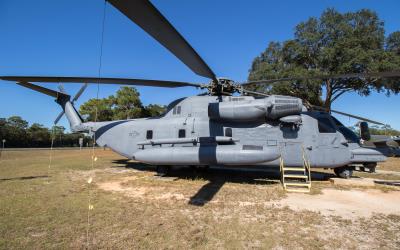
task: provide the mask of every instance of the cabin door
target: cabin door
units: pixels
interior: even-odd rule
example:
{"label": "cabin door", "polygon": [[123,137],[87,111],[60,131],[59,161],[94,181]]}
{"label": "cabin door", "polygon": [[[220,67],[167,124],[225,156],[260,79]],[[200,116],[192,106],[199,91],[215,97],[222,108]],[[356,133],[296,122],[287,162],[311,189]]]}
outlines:
{"label": "cabin door", "polygon": [[321,116],[317,118],[318,122],[318,132],[313,150],[311,165],[317,167],[334,167],[348,164],[348,154],[349,150],[341,143],[342,139],[341,134],[337,130],[335,125],[331,120],[329,116]]}
{"label": "cabin door", "polygon": [[297,141],[287,141],[281,143],[281,154],[283,159],[286,166],[303,166],[302,149],[302,143]]}

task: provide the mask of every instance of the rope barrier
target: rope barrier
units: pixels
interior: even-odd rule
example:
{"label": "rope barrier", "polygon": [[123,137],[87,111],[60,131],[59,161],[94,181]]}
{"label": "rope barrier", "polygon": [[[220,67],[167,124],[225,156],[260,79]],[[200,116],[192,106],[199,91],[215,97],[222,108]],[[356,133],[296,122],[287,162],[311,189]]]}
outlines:
{"label": "rope barrier", "polygon": [[47,182],[48,180],[47,184],[51,183],[50,182],[50,174],[53,158],[53,150],[55,135],[55,127],[56,125],[54,124],[52,129],[51,138],[51,144],[49,157],[49,161],[47,175]]}
{"label": "rope barrier", "polygon": [[2,157],[4,149],[5,143],[5,139],[2,139],[1,144],[2,142],[2,145],[0,151],[0,164],[2,161]]}
{"label": "rope barrier", "polygon": [[[55,128],[56,124],[54,123],[52,128],[51,139],[50,152],[49,156],[49,160],[47,174],[47,184],[51,183],[50,182],[50,171],[52,166],[53,158],[53,150],[55,135]],[[58,100],[58,92],[57,90],[57,95],[56,99]],[[60,86],[61,83],[59,81],[58,85]]]}
{"label": "rope barrier", "polygon": [[[94,208],[93,201],[92,203],[93,197],[92,188],[93,179],[95,179],[91,175],[87,181],[88,187],[88,200],[87,223],[86,235],[87,241],[87,249],[91,248],[90,247],[90,240],[91,212]],[[103,10],[102,26],[100,46],[98,74],[99,79],[101,77],[102,63],[103,50],[104,36],[105,27],[106,11],[106,7],[107,1],[104,1]],[[95,154],[96,136],[95,132],[96,128],[92,129],[93,137],[92,151],[91,162],[91,170],[93,170],[96,162],[98,158]],[[96,99],[97,103],[99,99],[100,82],[98,80],[97,84]],[[98,117],[98,103],[95,107],[95,115],[94,124],[96,124]]]}

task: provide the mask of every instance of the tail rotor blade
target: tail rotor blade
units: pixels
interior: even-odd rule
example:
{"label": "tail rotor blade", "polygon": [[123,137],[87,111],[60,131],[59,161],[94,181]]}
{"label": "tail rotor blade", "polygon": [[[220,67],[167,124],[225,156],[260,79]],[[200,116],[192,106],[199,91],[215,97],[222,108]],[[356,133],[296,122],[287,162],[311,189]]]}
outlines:
{"label": "tail rotor blade", "polygon": [[[85,83],[76,94],[72,100],[72,104],[73,103],[77,100],[79,99],[79,98],[85,90],[87,88],[88,84],[89,83]],[[64,111],[62,111],[57,117],[54,122],[54,124],[57,124],[64,114]]]}
{"label": "tail rotor blade", "polygon": [[58,87],[59,91],[63,93],[66,93],[64,86],[61,84],[59,84]]}
{"label": "tail rotor blade", "polygon": [[72,102],[75,102],[80,97],[87,87],[88,85],[89,84],[85,83],[76,94],[73,99]]}
{"label": "tail rotor blade", "polygon": [[62,111],[57,117],[54,122],[54,125],[56,125],[62,117],[64,115],[64,111]]}

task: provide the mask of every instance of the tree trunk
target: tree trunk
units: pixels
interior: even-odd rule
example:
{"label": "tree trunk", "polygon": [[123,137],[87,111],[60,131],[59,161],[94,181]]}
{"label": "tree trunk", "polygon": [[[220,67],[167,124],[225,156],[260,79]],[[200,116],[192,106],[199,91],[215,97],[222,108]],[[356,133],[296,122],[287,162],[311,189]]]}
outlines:
{"label": "tree trunk", "polygon": [[327,110],[327,112],[330,112],[331,108],[332,91],[332,85],[331,80],[327,80],[326,83],[326,96],[325,100],[324,105]]}

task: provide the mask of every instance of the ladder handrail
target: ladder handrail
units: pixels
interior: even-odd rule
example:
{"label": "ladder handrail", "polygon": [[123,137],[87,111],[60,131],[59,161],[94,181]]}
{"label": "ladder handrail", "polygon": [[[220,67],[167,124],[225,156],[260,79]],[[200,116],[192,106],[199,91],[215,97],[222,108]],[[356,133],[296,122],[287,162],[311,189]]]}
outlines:
{"label": "ladder handrail", "polygon": [[308,177],[309,179],[310,184],[311,182],[311,170],[310,161],[306,159],[306,155],[303,144],[302,147],[302,151],[303,163],[305,167],[307,170]]}
{"label": "ladder handrail", "polygon": [[284,183],[284,162],[281,154],[280,159],[280,166],[281,178],[281,182],[283,186]]}

